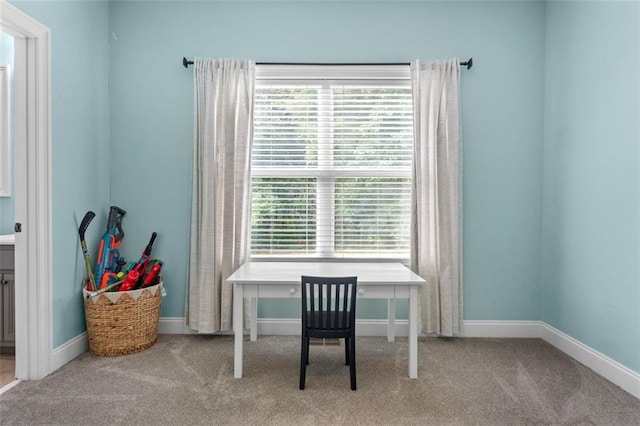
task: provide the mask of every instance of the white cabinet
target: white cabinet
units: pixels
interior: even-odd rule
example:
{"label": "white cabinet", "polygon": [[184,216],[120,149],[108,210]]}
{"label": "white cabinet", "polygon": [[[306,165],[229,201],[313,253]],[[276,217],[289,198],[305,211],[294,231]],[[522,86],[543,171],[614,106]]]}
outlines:
{"label": "white cabinet", "polygon": [[14,264],[14,245],[0,245],[0,353],[14,353],[15,349],[15,287]]}

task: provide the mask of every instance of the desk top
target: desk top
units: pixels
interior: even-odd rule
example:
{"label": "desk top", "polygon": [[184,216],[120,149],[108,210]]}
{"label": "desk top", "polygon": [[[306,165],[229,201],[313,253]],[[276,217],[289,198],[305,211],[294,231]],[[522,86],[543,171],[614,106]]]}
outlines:
{"label": "desk top", "polygon": [[302,275],[313,276],[325,276],[329,277],[358,276],[358,284],[374,285],[393,284],[418,285],[424,284],[425,280],[400,263],[330,262],[279,262],[246,262],[226,280],[230,283],[273,284],[299,284]]}

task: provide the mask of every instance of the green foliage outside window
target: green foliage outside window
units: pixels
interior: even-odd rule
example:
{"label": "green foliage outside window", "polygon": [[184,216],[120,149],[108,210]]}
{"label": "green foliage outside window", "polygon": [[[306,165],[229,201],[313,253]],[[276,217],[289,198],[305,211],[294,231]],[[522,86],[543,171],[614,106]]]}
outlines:
{"label": "green foliage outside window", "polygon": [[[252,164],[252,254],[257,255],[316,255],[321,245],[330,243],[333,257],[408,257],[409,229],[410,172],[412,149],[412,121],[411,94],[409,88],[334,86],[328,91],[320,87],[257,87]],[[318,217],[318,192],[333,196],[333,212],[330,218]],[[331,238],[320,236],[320,227],[333,229]]]}

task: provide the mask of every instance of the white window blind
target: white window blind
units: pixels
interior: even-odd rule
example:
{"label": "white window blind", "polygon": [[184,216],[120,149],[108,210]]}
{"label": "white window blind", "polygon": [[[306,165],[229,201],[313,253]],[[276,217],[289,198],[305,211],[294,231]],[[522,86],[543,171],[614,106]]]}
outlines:
{"label": "white window blind", "polygon": [[252,158],[252,256],[299,256],[365,258],[409,258],[409,242],[412,148],[412,103],[408,68],[388,67],[369,69],[365,67],[319,67],[263,70],[263,79],[257,69],[254,117],[254,136]]}

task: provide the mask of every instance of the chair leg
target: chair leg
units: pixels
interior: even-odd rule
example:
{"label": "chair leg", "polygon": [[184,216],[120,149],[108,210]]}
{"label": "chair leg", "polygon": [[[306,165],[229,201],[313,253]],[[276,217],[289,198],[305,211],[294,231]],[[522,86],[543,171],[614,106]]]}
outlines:
{"label": "chair leg", "polygon": [[308,363],[308,348],[309,350],[308,342],[308,338],[302,335],[301,351],[300,366],[299,389],[304,390],[305,389],[306,371],[306,367]]}
{"label": "chair leg", "polygon": [[345,365],[349,365],[350,363],[350,354],[349,356],[350,348],[350,340],[349,338],[345,338]]}
{"label": "chair leg", "polygon": [[355,341],[355,336],[353,336],[349,339],[350,365],[350,376],[351,388],[354,392],[356,389],[356,364]]}

